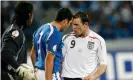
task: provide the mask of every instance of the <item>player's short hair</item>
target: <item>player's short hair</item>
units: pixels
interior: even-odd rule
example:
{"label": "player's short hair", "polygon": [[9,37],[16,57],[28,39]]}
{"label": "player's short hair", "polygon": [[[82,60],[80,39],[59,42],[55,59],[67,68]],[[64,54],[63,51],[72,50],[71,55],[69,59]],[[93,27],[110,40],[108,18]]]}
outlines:
{"label": "player's short hair", "polygon": [[29,13],[32,13],[33,9],[33,5],[24,1],[22,1],[18,3],[15,8],[14,11],[15,14],[12,22],[14,22],[14,20],[18,20],[20,24],[21,21],[23,21],[23,22],[29,19]]}
{"label": "player's short hair", "polygon": [[87,13],[83,11],[79,11],[76,13],[75,14],[73,17],[73,19],[80,18],[83,24],[86,22],[90,23],[89,22],[89,19]]}
{"label": "player's short hair", "polygon": [[65,8],[60,8],[57,13],[55,17],[55,21],[59,21],[59,22],[64,20],[67,19],[70,21],[72,19],[73,15],[71,11],[69,10],[71,9]]}

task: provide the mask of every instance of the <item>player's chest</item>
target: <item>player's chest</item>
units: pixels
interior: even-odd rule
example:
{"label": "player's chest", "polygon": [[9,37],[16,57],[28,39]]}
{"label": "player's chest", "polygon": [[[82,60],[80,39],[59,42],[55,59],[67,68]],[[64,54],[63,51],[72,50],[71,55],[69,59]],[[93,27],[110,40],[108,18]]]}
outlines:
{"label": "player's chest", "polygon": [[86,38],[72,38],[74,39],[70,39],[67,44],[67,49],[69,52],[73,52],[86,53],[97,53],[98,47],[97,42],[94,40]]}

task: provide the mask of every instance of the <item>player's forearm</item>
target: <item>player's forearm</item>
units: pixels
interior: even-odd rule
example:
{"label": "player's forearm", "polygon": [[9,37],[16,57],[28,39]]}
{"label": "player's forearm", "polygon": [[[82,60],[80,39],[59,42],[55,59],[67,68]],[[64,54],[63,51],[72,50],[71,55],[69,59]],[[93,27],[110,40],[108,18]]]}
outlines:
{"label": "player's forearm", "polygon": [[52,75],[53,67],[53,63],[49,63],[47,60],[46,65],[46,66],[45,70],[46,68],[45,73],[46,80],[52,80]]}
{"label": "player's forearm", "polygon": [[2,51],[1,54],[1,59],[11,66],[15,69],[16,69],[20,66],[16,60],[14,58],[11,52],[6,51]]}
{"label": "player's forearm", "polygon": [[35,63],[36,57],[33,55],[31,55],[31,60],[34,67]]}
{"label": "player's forearm", "polygon": [[48,52],[46,57],[45,66],[45,76],[46,80],[52,80],[52,76],[53,68],[54,59],[53,54],[52,54]]}
{"label": "player's forearm", "polygon": [[34,67],[35,64],[36,58],[34,47],[34,46],[33,44],[30,55],[31,56],[31,60]]}
{"label": "player's forearm", "polygon": [[17,62],[15,58],[17,57],[14,55],[19,55],[15,52],[17,51],[17,46],[12,43],[14,42],[10,42],[13,40],[8,40],[7,42],[3,42],[2,48],[1,51],[1,60],[5,61],[6,63],[10,65],[14,68],[17,69],[19,67],[19,63]]}
{"label": "player's forearm", "polygon": [[100,65],[96,72],[93,74],[96,78],[96,79],[100,77],[106,70],[107,65],[103,65],[105,64],[101,65]]}

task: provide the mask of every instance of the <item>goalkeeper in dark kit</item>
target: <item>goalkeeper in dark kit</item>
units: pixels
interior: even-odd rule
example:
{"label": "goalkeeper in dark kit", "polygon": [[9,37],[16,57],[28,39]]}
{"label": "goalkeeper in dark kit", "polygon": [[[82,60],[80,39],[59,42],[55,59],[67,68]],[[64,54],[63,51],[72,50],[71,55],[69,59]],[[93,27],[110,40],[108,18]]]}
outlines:
{"label": "goalkeeper in dark kit", "polygon": [[25,36],[23,32],[23,30],[24,30],[32,24],[33,18],[34,8],[33,10],[33,5],[29,3],[22,1],[24,2],[19,2],[14,9],[14,16],[12,20],[12,24],[7,28],[2,36],[2,40],[1,57],[1,80],[36,80],[35,77],[33,68],[26,64],[27,62],[27,54],[26,41]]}

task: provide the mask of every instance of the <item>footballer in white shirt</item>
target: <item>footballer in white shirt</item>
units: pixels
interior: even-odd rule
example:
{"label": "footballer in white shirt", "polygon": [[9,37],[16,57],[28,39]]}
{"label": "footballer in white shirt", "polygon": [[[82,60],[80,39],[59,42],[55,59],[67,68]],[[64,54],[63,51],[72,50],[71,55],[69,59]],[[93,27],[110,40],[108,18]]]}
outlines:
{"label": "footballer in white shirt", "polygon": [[69,34],[64,35],[63,39],[62,39],[64,43],[63,52],[64,59],[62,65],[62,72],[61,76],[62,76],[64,80],[96,80],[106,71],[107,63],[107,54],[106,45],[104,40],[101,36],[89,29],[89,21],[88,16],[85,12],[79,11],[74,16],[72,23],[73,28],[73,32],[72,32]]}

